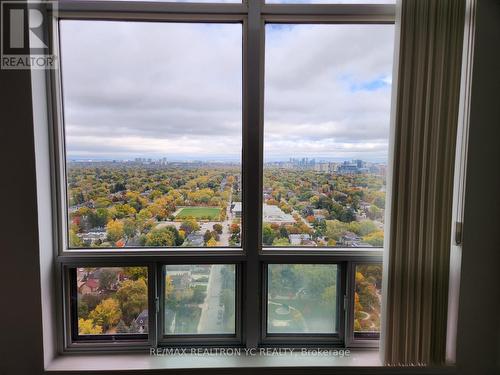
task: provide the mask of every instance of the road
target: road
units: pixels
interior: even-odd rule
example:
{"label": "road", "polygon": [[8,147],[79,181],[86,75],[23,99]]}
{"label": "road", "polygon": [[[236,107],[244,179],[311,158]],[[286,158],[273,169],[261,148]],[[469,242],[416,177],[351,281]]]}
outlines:
{"label": "road", "polygon": [[197,331],[199,334],[224,333],[223,316],[224,308],[220,306],[220,296],[222,289],[222,277],[221,272],[223,265],[212,265],[210,273],[207,288],[207,295],[203,304],[200,318],[198,325]]}

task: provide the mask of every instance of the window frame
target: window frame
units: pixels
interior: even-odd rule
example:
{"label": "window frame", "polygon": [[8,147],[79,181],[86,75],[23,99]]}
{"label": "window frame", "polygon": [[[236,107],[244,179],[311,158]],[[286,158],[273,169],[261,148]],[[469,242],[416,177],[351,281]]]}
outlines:
{"label": "window frame", "polygon": [[[60,57],[59,38],[59,20],[120,20],[129,21],[242,23],[242,131],[241,186],[243,211],[241,227],[241,246],[232,248],[145,248],[120,249],[120,255],[113,249],[67,249],[67,198],[65,146],[62,89],[63,84],[59,69],[46,72],[51,156],[51,178],[52,182],[54,254],[56,261],[56,283],[59,319],[64,322],[58,328],[59,351],[64,352],[83,350],[87,352],[109,350],[145,350],[145,346],[103,342],[98,345],[76,342],[67,337],[70,332],[68,268],[83,265],[149,265],[148,284],[150,296],[150,328],[147,348],[167,345],[184,346],[234,345],[248,347],[294,345],[305,347],[319,344],[348,347],[360,346],[365,347],[378,345],[378,340],[362,342],[351,337],[352,324],[346,320],[353,297],[351,277],[353,263],[382,263],[383,248],[333,248],[315,249],[304,247],[277,248],[262,246],[263,141],[265,29],[266,23],[340,24],[395,24],[396,6],[391,4],[267,4],[262,0],[245,0],[241,3],[169,3],[102,0],[91,2],[84,0],[61,0],[48,31],[56,55]],[[275,339],[264,331],[267,324],[265,313],[267,304],[266,271],[269,263],[341,263],[342,284],[349,303],[341,302],[347,310],[342,309],[342,339],[337,341],[318,340],[312,335],[302,335],[285,340]],[[194,338],[180,336],[172,341],[163,339],[157,314],[157,303],[161,306],[163,265],[168,264],[236,264],[237,340],[199,335]]]}
{"label": "window frame", "polygon": [[349,304],[348,309],[353,312],[346,316],[348,337],[346,337],[346,341],[350,347],[378,347],[380,340],[380,332],[377,334],[358,333],[358,338],[354,329],[354,323],[355,319],[354,315],[355,309],[354,305],[355,299],[355,293],[356,283],[355,279],[356,271],[356,267],[359,265],[375,264],[383,266],[383,261],[372,261],[368,262],[356,260],[349,263],[349,278],[348,282],[349,286],[347,290],[347,300]]}
{"label": "window frame", "polygon": [[[158,278],[157,285],[159,285],[159,293],[157,314],[160,314],[157,318],[158,326],[157,325],[158,342],[158,346],[171,347],[188,346],[193,347],[216,346],[238,346],[242,344],[241,311],[242,291],[240,287],[241,283],[242,267],[242,263],[226,262],[219,262],[215,263],[211,261],[200,261],[196,260],[195,263],[187,264],[184,262],[177,262],[161,263],[157,275]],[[167,335],[164,330],[165,304],[165,279],[164,266],[173,265],[194,265],[209,264],[213,265],[217,264],[230,265],[235,265],[235,334],[173,334]]]}
{"label": "window frame", "polygon": [[[156,311],[156,264],[149,262],[137,262],[117,261],[106,259],[98,261],[81,259],[70,262],[65,262],[61,265],[63,280],[63,288],[64,300],[63,305],[64,327],[64,342],[67,350],[76,352],[97,349],[104,349],[114,351],[128,350],[135,351],[140,351],[153,345],[156,340],[157,329],[156,314],[151,312]],[[147,267],[148,271],[148,334],[134,334],[129,336],[121,335],[92,335],[85,337],[81,337],[78,333],[78,316],[76,298],[76,268],[87,267],[127,267],[130,266],[136,266]]]}
{"label": "window frame", "polygon": [[[310,345],[334,347],[343,347],[345,332],[345,315],[346,309],[344,296],[346,295],[346,271],[347,262],[335,261],[330,261],[310,263],[312,262],[291,262],[287,261],[277,262],[269,262],[263,265],[263,272],[262,305],[262,342],[264,345],[269,344],[275,345],[298,346]],[[336,305],[336,332],[332,333],[268,333],[268,288],[269,284],[268,275],[269,277],[268,269],[271,264],[277,264],[292,265],[294,264],[337,265],[337,292],[338,290]]]}

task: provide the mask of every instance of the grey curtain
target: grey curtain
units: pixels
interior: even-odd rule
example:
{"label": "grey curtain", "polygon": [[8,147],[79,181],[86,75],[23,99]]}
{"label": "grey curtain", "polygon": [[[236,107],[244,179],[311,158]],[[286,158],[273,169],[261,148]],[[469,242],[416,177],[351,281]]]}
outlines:
{"label": "grey curtain", "polygon": [[389,365],[438,365],[445,362],[447,304],[452,215],[453,178],[460,89],[460,81],[465,9],[465,0],[403,0],[400,4],[400,47],[397,71],[397,99],[395,111],[394,162],[392,185],[390,231],[386,269],[388,277],[385,287],[385,316],[383,338],[385,363]]}

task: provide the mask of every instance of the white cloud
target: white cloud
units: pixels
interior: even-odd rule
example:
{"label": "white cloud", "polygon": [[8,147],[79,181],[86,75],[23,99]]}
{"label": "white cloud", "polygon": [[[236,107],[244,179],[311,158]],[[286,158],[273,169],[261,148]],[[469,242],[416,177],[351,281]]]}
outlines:
{"label": "white cloud", "polygon": [[[198,159],[209,158],[239,158],[241,150],[242,77],[242,27],[237,24],[204,24],[116,22],[102,21],[62,21],[61,30],[63,84],[68,155],[72,157],[107,158],[162,157]],[[310,157],[383,159],[387,153],[392,55],[393,25],[287,25],[266,27],[265,151],[267,159],[301,155]]]}

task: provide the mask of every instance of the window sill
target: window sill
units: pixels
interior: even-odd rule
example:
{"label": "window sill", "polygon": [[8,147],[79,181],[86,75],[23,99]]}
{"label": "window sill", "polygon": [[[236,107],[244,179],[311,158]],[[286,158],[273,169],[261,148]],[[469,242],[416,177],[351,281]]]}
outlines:
{"label": "window sill", "polygon": [[304,355],[299,352],[276,355],[269,355],[263,354],[245,355],[243,348],[241,355],[232,356],[219,354],[170,354],[163,356],[154,356],[147,354],[80,354],[62,355],[54,359],[46,368],[46,372],[93,371],[152,371],[156,370],[175,371],[183,369],[188,370],[198,370],[211,373],[210,369],[219,369],[269,368],[267,369],[288,368],[302,369],[323,367],[328,368],[332,367],[343,368],[342,373],[359,373],[360,367],[371,368],[370,373],[386,373],[450,374],[454,372],[453,366],[440,369],[414,368],[401,369],[382,367],[379,356],[379,352],[374,350],[350,350],[350,355],[342,357],[324,354],[320,355],[308,354]]}
{"label": "window sill", "polygon": [[326,367],[337,366],[346,367],[361,366],[365,367],[381,366],[378,350],[351,350],[349,356],[335,356],[326,354],[302,354],[298,352],[282,354],[258,354],[259,348],[254,355],[245,355],[245,351],[241,348],[241,355],[207,354],[177,354],[153,355],[143,353],[137,354],[79,354],[61,355],[57,357],[47,366],[46,371],[92,371],[101,370],[105,371],[116,370],[158,370],[163,369],[167,370],[190,369],[231,368],[276,367]]}

